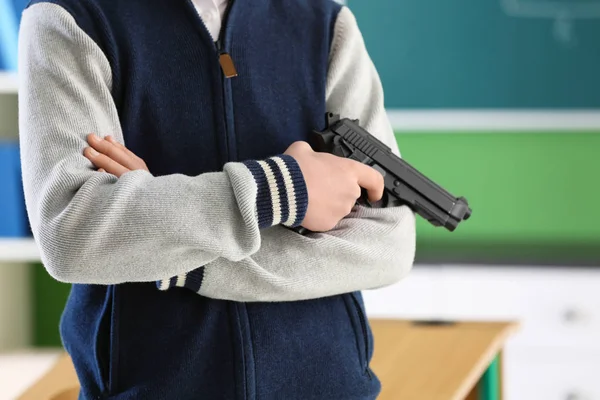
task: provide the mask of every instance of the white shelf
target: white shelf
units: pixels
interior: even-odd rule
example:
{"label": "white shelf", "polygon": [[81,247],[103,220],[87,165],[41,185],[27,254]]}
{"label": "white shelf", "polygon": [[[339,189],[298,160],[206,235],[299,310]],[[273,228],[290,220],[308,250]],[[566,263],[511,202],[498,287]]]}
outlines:
{"label": "white shelf", "polygon": [[441,131],[456,132],[476,132],[499,133],[504,132],[511,133],[515,131],[534,132],[561,132],[575,130],[596,132],[600,127],[600,109],[560,110],[530,110],[526,109],[518,110],[505,109],[485,110],[481,109],[473,110],[410,110],[388,109],[387,114],[393,128],[398,131],[426,131],[437,132]]}
{"label": "white shelf", "polygon": [[4,72],[0,71],[0,94],[17,94],[18,89],[18,85],[17,74],[13,73]]}
{"label": "white shelf", "polygon": [[40,262],[41,260],[39,251],[35,241],[31,238],[0,238],[0,263],[15,262]]}

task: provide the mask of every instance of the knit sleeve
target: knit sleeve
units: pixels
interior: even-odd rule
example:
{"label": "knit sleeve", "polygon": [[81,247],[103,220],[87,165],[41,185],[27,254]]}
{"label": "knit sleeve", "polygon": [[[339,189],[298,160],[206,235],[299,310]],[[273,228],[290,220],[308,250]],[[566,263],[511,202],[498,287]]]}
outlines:
{"label": "knit sleeve", "polygon": [[396,155],[400,156],[400,152],[389,120],[385,109],[383,87],[375,65],[370,57],[356,19],[354,15],[348,7],[343,6],[337,20],[330,54],[328,78],[326,91],[327,101],[327,111],[339,115],[344,118],[359,119],[361,126],[388,146]]}
{"label": "knit sleeve", "polygon": [[[263,230],[261,248],[251,256],[236,262],[220,258],[192,272],[160,281],[159,288],[163,290],[178,290],[183,287],[208,297],[239,301],[291,301],[323,297],[361,290],[375,289],[396,283],[405,277],[412,268],[416,245],[415,214],[406,206],[384,209],[357,207],[331,231],[303,236],[278,226]],[[375,67],[368,54],[356,20],[348,8],[343,7],[337,17],[328,68],[326,94],[327,111],[337,113],[344,117],[358,118],[364,127],[399,154],[393,132],[385,112],[382,86]]]}
{"label": "knit sleeve", "polygon": [[154,281],[188,272],[219,259],[238,261],[253,255],[261,246],[261,229],[280,224],[296,226],[303,220],[307,205],[307,192],[300,168],[292,157],[281,155],[265,160],[226,164],[223,171],[192,176],[178,174],[156,177],[144,170],[130,171],[120,177],[97,171],[91,162],[83,156],[87,133],[111,134],[123,144],[123,135],[116,107],[111,96],[111,69],[108,61],[98,46],[77,24],[73,17],[59,5],[38,2],[23,12],[19,42],[19,107],[21,161],[27,211],[34,236],[40,250],[43,263],[53,277],[69,283],[114,284],[135,281]]}

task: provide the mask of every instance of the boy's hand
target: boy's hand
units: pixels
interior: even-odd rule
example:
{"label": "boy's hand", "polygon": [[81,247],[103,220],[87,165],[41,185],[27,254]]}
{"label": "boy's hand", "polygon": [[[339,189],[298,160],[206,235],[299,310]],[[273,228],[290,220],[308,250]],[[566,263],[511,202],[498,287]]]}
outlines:
{"label": "boy's hand", "polygon": [[295,158],[301,168],[307,187],[309,201],[305,218],[301,225],[305,228],[315,232],[331,230],[340,220],[350,213],[357,200],[361,195],[361,188],[367,189],[370,202],[374,202],[382,199],[384,187],[384,179],[382,175],[371,167],[352,160],[321,152],[314,152],[307,142],[295,142],[287,149],[285,153]]}
{"label": "boy's hand", "polygon": [[119,177],[129,171],[141,169],[149,171],[144,161],[120,143],[115,140],[112,136],[107,136],[103,139],[93,134],[88,134],[87,139],[91,147],[84,148],[84,156],[90,160],[98,169],[101,172],[107,172]]}

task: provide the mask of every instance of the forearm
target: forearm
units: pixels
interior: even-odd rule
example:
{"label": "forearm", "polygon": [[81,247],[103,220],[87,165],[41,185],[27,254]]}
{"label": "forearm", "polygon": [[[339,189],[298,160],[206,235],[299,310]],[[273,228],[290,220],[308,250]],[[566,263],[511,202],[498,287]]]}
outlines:
{"label": "forearm", "polygon": [[258,192],[251,175],[243,165],[231,164],[223,172],[190,177],[179,175],[154,177],[145,171],[132,171],[118,179],[111,174],[92,172],[70,173],[55,166],[53,174],[41,176],[32,169],[31,150],[23,160],[26,176],[25,192],[32,229],[41,251],[42,261],[51,274],[59,280],[72,283],[112,284],[130,281],[154,281],[166,273],[177,274],[194,269],[220,257],[232,260],[240,260],[254,253],[260,246],[260,231],[252,198]]}
{"label": "forearm", "polygon": [[130,171],[120,177],[95,171],[93,164],[83,156],[87,134],[91,132],[110,133],[123,142],[118,112],[111,96],[111,74],[110,65],[99,48],[76,24],[72,17],[57,5],[48,3],[32,5],[23,15],[20,39],[20,86],[19,101],[21,158],[26,204],[33,233],[40,249],[44,265],[56,279],[72,283],[113,284],[132,281],[154,281],[168,275],[178,275],[220,258],[238,262],[260,249],[260,228],[284,222],[292,225],[302,220],[306,201],[306,192],[299,167],[290,158],[276,159],[288,175],[295,194],[293,200],[296,220],[282,221],[273,216],[270,194],[272,184],[263,169],[264,162],[230,163],[220,172],[189,176],[178,174],[156,177],[143,170]]}
{"label": "forearm", "polygon": [[374,289],[392,284],[403,278],[411,269],[415,252],[415,216],[406,206],[392,209],[373,209],[356,207],[352,213],[338,224],[335,229],[325,233],[313,233],[303,236],[282,227],[274,227],[263,231],[261,248],[253,255],[237,262],[219,258],[201,268],[174,279],[161,281],[158,286],[163,290],[175,286],[182,286],[207,297],[238,301],[293,301],[323,297],[360,290]]}
{"label": "forearm", "polygon": [[396,155],[400,155],[400,150],[396,142],[393,130],[385,109],[383,86],[376,68],[367,51],[365,43],[354,16],[347,7],[343,7],[339,14],[332,46],[331,55],[329,63],[326,93],[327,101],[327,111],[339,115],[343,118],[359,119],[361,126],[389,147]]}

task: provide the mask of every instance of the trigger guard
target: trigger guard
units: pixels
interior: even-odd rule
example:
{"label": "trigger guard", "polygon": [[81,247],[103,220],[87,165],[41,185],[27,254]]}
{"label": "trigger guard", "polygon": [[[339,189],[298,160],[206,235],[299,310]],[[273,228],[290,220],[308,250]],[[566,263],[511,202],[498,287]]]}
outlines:
{"label": "trigger guard", "polygon": [[360,198],[358,199],[357,204],[365,207],[372,208],[386,208],[394,206],[394,198],[385,190],[381,200],[375,202],[371,202],[368,200],[367,191],[361,188],[362,193]]}
{"label": "trigger guard", "polygon": [[356,204],[362,206],[370,208],[373,207],[368,199],[368,192],[363,188],[361,188],[361,196],[357,199]]}

